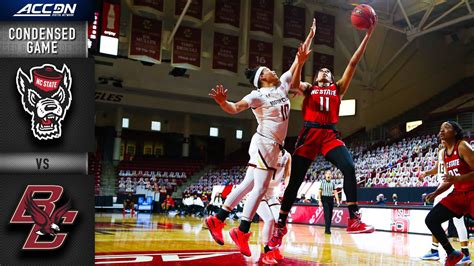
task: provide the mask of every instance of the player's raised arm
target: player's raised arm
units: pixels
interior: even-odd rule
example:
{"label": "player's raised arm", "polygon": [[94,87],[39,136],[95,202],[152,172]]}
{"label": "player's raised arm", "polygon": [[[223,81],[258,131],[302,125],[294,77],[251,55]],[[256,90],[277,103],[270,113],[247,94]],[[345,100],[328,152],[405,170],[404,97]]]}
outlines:
{"label": "player's raised arm", "polygon": [[430,176],[434,175],[438,173],[438,162],[436,162],[434,167],[430,170],[429,171],[425,171],[421,172],[421,173],[418,179],[421,181],[423,181],[426,176]]}
{"label": "player's raised arm", "polygon": [[223,85],[218,85],[214,88],[210,90],[209,96],[212,97],[221,108],[221,109],[230,114],[236,114],[248,109],[249,105],[247,101],[243,100],[239,101],[235,103],[227,101],[227,89],[224,88]]}
{"label": "player's raised arm", "polygon": [[306,91],[307,85],[305,87],[305,83],[301,84],[301,75],[302,69],[311,52],[311,49],[308,50],[304,43],[303,45],[302,45],[298,48],[297,56],[296,54],[295,62],[297,62],[296,67],[293,74],[292,75],[291,79],[290,88],[294,90],[295,89],[299,90],[302,92]]}
{"label": "player's raised arm", "polygon": [[[313,19],[313,22],[309,32],[305,41],[305,42],[301,45],[305,47],[307,53],[310,53],[314,36],[315,36],[316,28],[316,21],[317,20]],[[294,76],[294,74],[298,63],[297,56],[296,56],[294,61],[292,65],[289,70]]]}
{"label": "player's raised arm", "polygon": [[347,66],[341,79],[336,82],[336,84],[339,89],[339,93],[341,97],[346,93],[351,81],[353,77],[358,63],[362,57],[366,49],[369,40],[376,26],[376,21],[368,30],[363,40],[356,51],[353,55],[348,65]]}

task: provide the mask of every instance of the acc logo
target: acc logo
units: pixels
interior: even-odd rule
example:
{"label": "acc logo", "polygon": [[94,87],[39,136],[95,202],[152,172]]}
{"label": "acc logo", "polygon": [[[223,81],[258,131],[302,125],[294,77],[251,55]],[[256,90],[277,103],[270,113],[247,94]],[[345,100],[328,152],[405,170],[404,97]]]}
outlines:
{"label": "acc logo", "polygon": [[74,5],[69,4],[55,3],[38,3],[32,4],[27,4],[12,16],[17,17],[39,17],[62,16],[74,16],[77,4],[72,4]]}
{"label": "acc logo", "polygon": [[[60,199],[63,193],[63,187],[55,185],[28,185],[10,221],[11,224],[33,224],[33,225],[23,246],[22,250],[47,250],[56,249],[62,246],[68,234],[69,233],[60,233],[60,229],[59,224],[73,224],[79,211],[70,210],[71,206],[70,200],[63,206],[57,208],[55,203]],[[40,193],[49,194],[48,198],[34,198],[35,193]]]}
{"label": "acc logo", "polygon": [[61,123],[64,119],[67,111],[71,105],[72,97],[71,91],[72,79],[70,69],[64,64],[62,70],[58,70],[54,65],[49,64],[45,64],[41,66],[31,68],[29,72],[29,76],[24,73],[20,67],[17,72],[16,79],[17,89],[21,95],[21,100],[24,110],[32,116],[31,121],[31,129],[35,137],[40,140],[44,140],[60,138],[62,133],[62,127]]}

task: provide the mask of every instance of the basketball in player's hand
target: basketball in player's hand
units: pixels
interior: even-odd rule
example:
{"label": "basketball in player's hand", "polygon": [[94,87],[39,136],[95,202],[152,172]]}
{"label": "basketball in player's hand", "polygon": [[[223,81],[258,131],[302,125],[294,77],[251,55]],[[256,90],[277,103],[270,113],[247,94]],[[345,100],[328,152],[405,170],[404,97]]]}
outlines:
{"label": "basketball in player's hand", "polygon": [[374,10],[371,6],[364,4],[363,4],[356,6],[353,10],[351,16],[351,22],[354,27],[361,30],[369,29],[376,21],[376,16],[377,16]]}

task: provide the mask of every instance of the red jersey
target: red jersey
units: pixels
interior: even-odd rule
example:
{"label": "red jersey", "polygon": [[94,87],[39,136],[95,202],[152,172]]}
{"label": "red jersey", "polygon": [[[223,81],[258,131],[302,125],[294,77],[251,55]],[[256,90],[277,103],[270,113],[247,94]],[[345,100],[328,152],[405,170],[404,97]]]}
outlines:
{"label": "red jersey", "polygon": [[[460,141],[456,143],[456,144],[451,155],[448,155],[447,149],[445,150],[444,157],[444,161],[446,169],[449,175],[454,176],[458,176],[470,173],[472,170],[468,164],[461,158],[460,159],[458,148]],[[456,191],[464,192],[469,191],[474,191],[474,181],[466,181],[453,184]]]}
{"label": "red jersey", "polygon": [[165,198],[166,205],[171,206],[173,206],[174,208],[175,203],[174,205],[174,201],[171,197],[166,199]]}
{"label": "red jersey", "polygon": [[325,87],[320,87],[315,85],[306,91],[306,95],[303,104],[302,108],[303,118],[304,121],[315,122],[321,124],[336,124],[338,121],[341,98],[338,92],[338,89],[334,83],[329,86]]}

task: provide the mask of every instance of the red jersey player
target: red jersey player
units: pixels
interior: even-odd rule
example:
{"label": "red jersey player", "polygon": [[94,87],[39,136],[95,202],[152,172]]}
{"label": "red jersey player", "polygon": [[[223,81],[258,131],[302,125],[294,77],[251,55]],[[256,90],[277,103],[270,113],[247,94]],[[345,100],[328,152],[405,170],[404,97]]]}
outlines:
{"label": "red jersey player", "polygon": [[348,150],[344,144],[338,137],[336,127],[341,99],[347,91],[357,65],[365,51],[366,47],[375,27],[376,22],[368,30],[365,37],[351,59],[341,79],[336,82],[330,70],[326,68],[321,69],[315,74],[314,85],[305,83],[300,86],[299,90],[305,97],[302,110],[304,121],[304,126],[299,135],[293,156],[291,177],[284,194],[277,225],[274,230],[273,235],[268,245],[271,249],[280,247],[283,236],[287,233],[286,220],[289,212],[296,198],[298,190],[312,161],[320,154],[340,169],[344,176],[344,189],[347,199],[350,217],[347,230],[350,233],[366,233],[373,232],[374,228],[361,222],[357,204],[357,188],[354,162]]}
{"label": "red jersey player", "polygon": [[474,152],[471,146],[467,142],[463,140],[464,134],[462,128],[457,122],[451,121],[447,121],[441,125],[439,136],[443,145],[445,146],[444,161],[447,174],[443,177],[444,182],[434,192],[427,195],[426,199],[430,201],[448,189],[454,184],[454,190],[437,204],[433,208],[426,217],[425,223],[435,237],[443,247],[448,255],[446,259],[445,265],[454,265],[463,259],[463,253],[455,251],[449,242],[445,232],[440,224],[454,217],[460,217],[467,214],[474,216]]}

